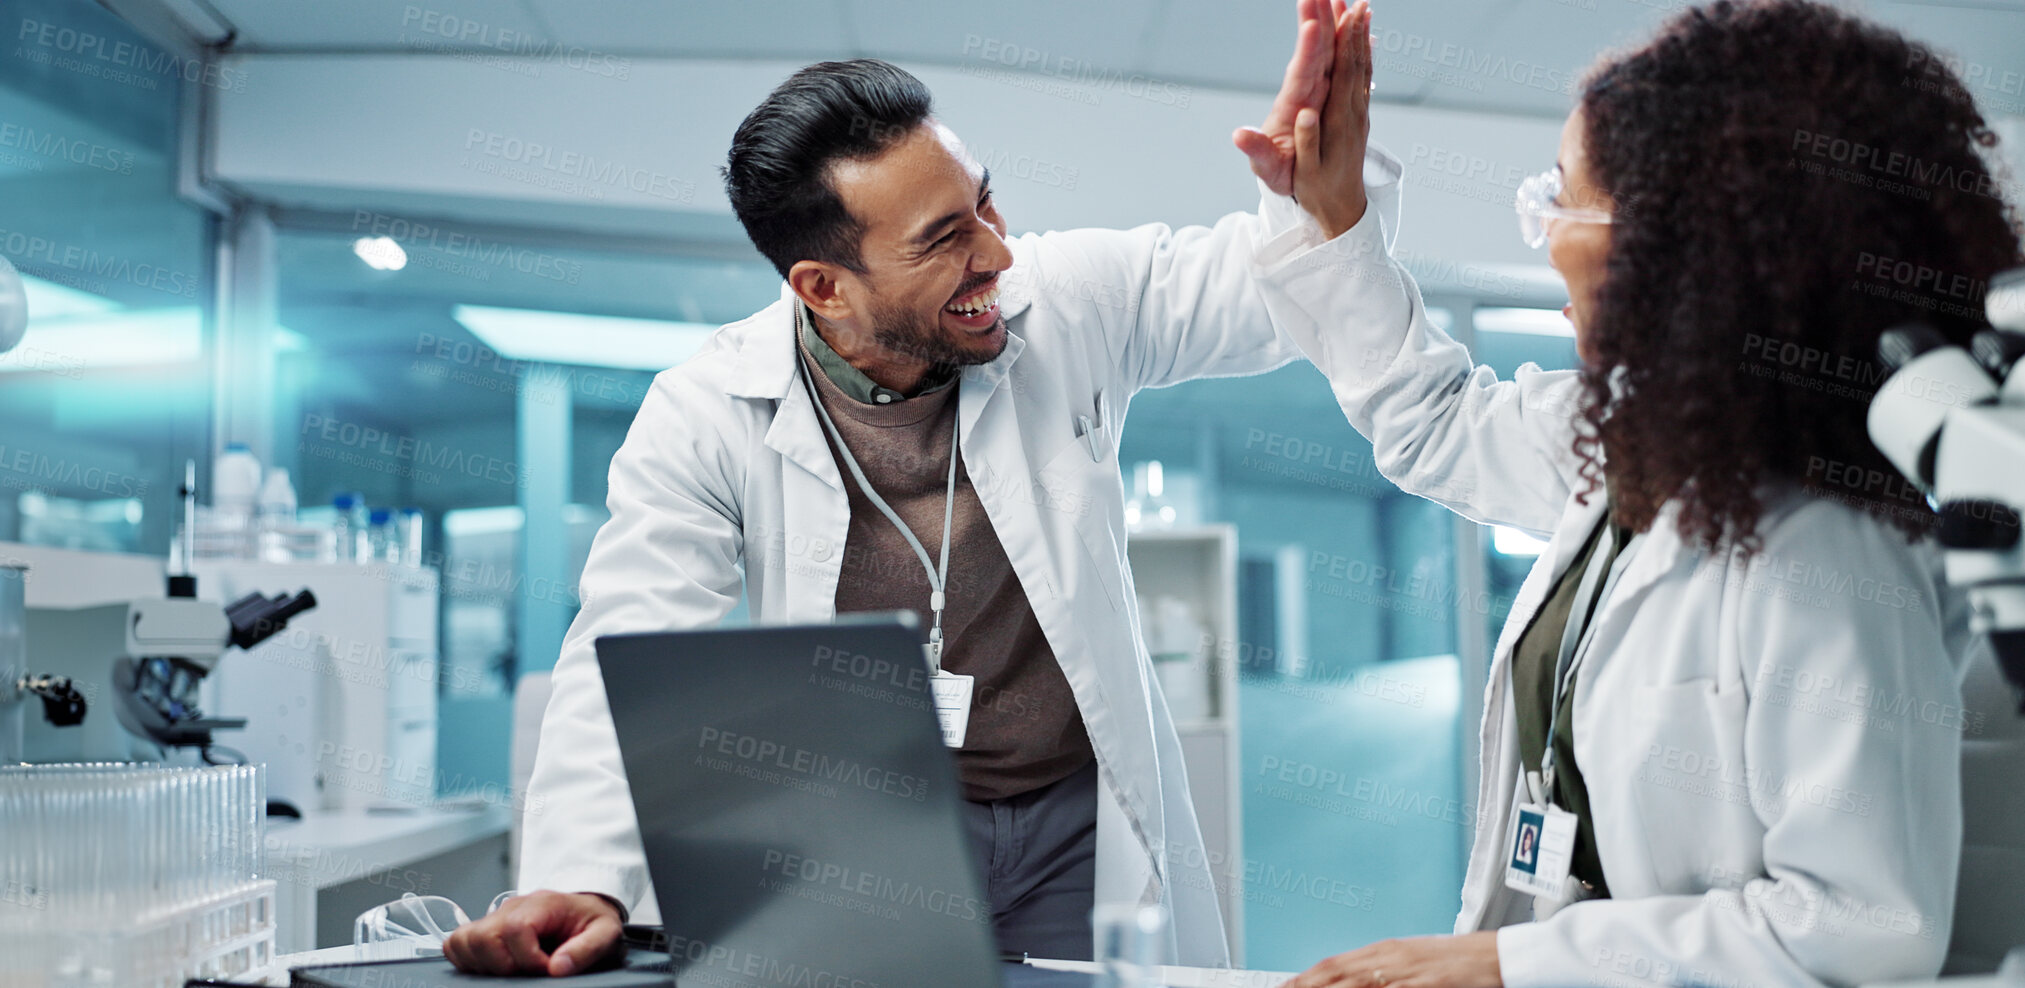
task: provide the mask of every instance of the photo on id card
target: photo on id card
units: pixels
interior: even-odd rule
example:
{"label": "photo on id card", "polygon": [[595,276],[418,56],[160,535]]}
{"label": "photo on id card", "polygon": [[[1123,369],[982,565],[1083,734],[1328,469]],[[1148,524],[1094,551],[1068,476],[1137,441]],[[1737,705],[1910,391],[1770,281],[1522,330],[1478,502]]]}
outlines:
{"label": "photo on id card", "polygon": [[1527,874],[1536,874],[1538,865],[1538,849],[1544,823],[1543,813],[1532,810],[1521,809],[1516,829],[1515,844],[1511,858],[1511,867]]}

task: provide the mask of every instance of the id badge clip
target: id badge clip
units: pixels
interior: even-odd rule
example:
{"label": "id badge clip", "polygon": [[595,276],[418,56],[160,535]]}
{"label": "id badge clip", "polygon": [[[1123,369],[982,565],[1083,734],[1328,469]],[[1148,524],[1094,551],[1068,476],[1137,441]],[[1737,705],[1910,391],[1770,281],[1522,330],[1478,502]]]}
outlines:
{"label": "id badge clip", "polygon": [[962,747],[964,743],[972,704],[975,677],[937,670],[930,679],[930,686],[936,713],[945,746],[953,749]]}
{"label": "id badge clip", "polygon": [[1577,823],[1576,815],[1550,803],[1524,802],[1517,805],[1508,834],[1508,860],[1504,875],[1507,887],[1550,901],[1563,901],[1570,887],[1570,870]]}

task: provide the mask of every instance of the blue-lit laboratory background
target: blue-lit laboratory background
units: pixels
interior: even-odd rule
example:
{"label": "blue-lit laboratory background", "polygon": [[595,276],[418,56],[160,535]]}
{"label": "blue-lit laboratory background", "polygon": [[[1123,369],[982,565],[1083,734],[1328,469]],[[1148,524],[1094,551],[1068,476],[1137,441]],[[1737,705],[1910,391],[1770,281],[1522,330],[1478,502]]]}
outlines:
{"label": "blue-lit laboratory background", "polygon": [[[24,346],[0,359],[0,540],[73,550],[165,557],[180,517],[177,490],[187,460],[208,478],[223,434],[257,436],[264,467],[288,469],[304,525],[334,523],[333,498],[350,491],[371,507],[419,510],[424,563],[437,570],[433,785],[443,800],[511,785],[515,688],[553,666],[589,540],[605,517],[606,471],[653,376],[714,329],[776,300],[780,281],[743,240],[710,170],[740,112],[797,63],[871,53],[921,71],[951,124],[992,168],[1001,207],[1016,233],[1080,224],[1202,223],[1255,202],[1251,180],[1226,135],[1263,111],[1286,54],[1289,4],[1190,0],[1002,5],[855,0],[778,4],[510,3],[204,4],[238,33],[218,76],[194,81],[150,58],[100,66],[30,21],[165,53],[159,38],[107,9],[166,11],[170,4],[11,0],[4,16],[12,57],[0,57],[0,251],[28,277],[33,323]],[[1229,533],[1228,627],[1209,659],[1237,685],[1202,708],[1237,733],[1216,779],[1232,812],[1214,826],[1238,839],[1221,872],[1241,877],[1243,963],[1283,971],[1382,937],[1450,929],[1472,821],[1476,725],[1489,646],[1536,546],[1520,534],[1479,528],[1386,482],[1315,369],[1302,363],[1260,377],[1197,382],[1137,397],[1119,455],[1147,537]],[[1453,37],[1493,53],[1528,53],[1565,82],[1600,48],[1649,28],[1656,5],[1524,1],[1379,6],[1399,46],[1380,45],[1374,135],[1409,164],[1402,251],[1439,322],[1505,377],[1520,365],[1573,366],[1559,280],[1517,240],[1509,204],[1518,178],[1552,164],[1565,90],[1425,64],[1409,41]],[[581,195],[486,156],[498,133],[634,158],[673,195]],[[564,40],[606,61],[560,57],[524,71],[439,30],[447,16]],[[1126,67],[1187,98],[1154,100],[1090,77],[1048,77],[986,59],[983,40],[1017,44],[1078,65]],[[399,246],[402,265],[371,254],[382,237]]]}

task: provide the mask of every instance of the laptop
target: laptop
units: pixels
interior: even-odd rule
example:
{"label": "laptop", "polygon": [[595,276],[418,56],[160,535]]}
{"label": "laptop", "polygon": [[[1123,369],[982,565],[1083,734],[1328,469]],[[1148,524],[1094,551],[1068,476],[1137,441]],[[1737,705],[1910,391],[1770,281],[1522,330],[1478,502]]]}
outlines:
{"label": "laptop", "polygon": [[964,829],[957,776],[934,715],[919,633],[910,615],[846,618],[835,624],[605,636],[596,648],[676,980],[682,983],[813,984],[1000,988],[1000,966],[978,864]]}
{"label": "laptop", "polygon": [[[1001,962],[977,860],[964,826],[957,775],[934,715],[918,626],[911,614],[842,616],[835,624],[604,636],[594,643],[662,921],[665,954],[633,949],[618,969],[565,980],[599,987],[809,985],[959,988],[1089,986],[1091,977]],[[439,960],[402,963],[406,985],[465,984],[494,980],[458,974]],[[297,984],[352,985],[368,971],[321,969]]]}

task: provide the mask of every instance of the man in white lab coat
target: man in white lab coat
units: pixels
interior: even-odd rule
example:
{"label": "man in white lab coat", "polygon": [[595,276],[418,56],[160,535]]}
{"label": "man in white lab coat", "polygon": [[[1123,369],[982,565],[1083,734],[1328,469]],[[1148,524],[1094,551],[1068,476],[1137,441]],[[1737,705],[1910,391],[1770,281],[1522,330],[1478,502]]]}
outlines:
{"label": "man in white lab coat", "polygon": [[[1007,237],[984,171],[934,116],[919,80],[881,61],[820,63],[795,74],[750,114],[736,133],[725,178],[736,213],[785,281],[779,302],[718,332],[703,353],[658,377],[610,471],[610,521],[598,532],[582,580],[583,608],[563,644],[531,784],[544,810],[526,816],[520,889],[535,890],[452,936],[445,953],[465,970],[563,975],[586,967],[613,947],[621,920],[656,910],[592,644],[602,634],[713,626],[745,595],[756,622],[823,622],[843,611],[910,609],[944,630],[944,668],[978,677],[966,742],[956,758],[1003,948],[1087,958],[1091,903],[1164,903],[1171,912],[1169,955],[1186,964],[1225,965],[1226,940],[1175,733],[1141,639],[1127,560],[1117,442],[1134,393],[1199,377],[1264,373],[1298,354],[1274,329],[1249,273],[1257,244],[1306,218],[1291,200],[1292,120],[1300,105],[1320,106],[1340,3],[1300,0],[1301,38],[1281,94],[1263,127],[1236,135],[1267,190],[1259,214],[1230,214],[1212,227],[1094,230]],[[1398,163],[1375,156],[1368,180],[1382,209]]]}

